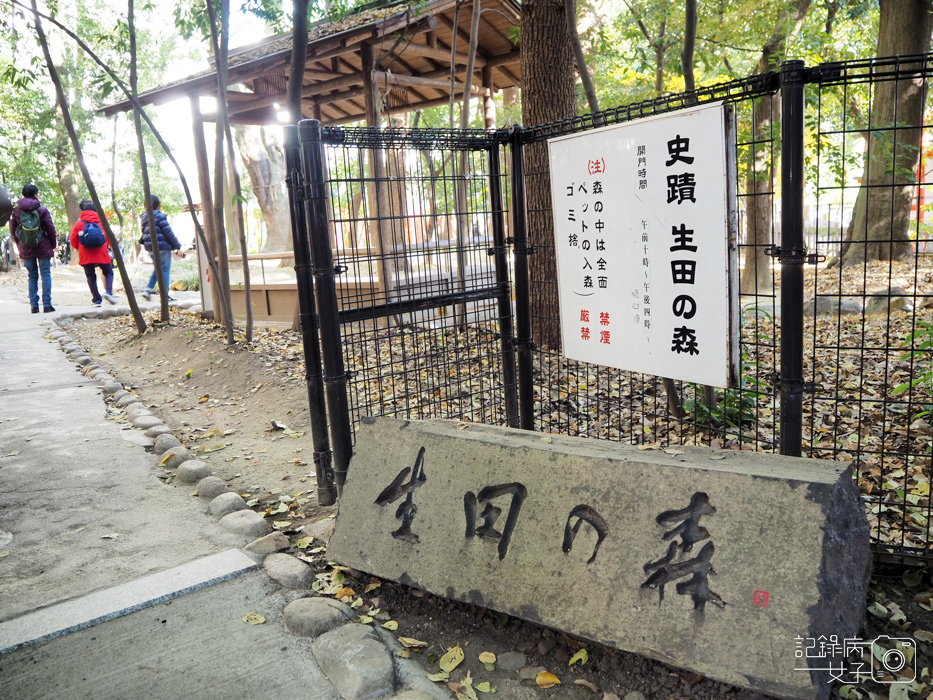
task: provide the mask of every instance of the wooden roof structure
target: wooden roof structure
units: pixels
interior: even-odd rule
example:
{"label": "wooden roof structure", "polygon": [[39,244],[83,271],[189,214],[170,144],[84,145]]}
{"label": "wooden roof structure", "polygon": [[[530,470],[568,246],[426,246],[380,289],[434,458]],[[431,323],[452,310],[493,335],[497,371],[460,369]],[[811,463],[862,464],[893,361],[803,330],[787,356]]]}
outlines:
{"label": "wooden roof structure", "polygon": [[[520,25],[520,6],[517,0],[483,0],[474,75],[468,82],[465,75],[469,37],[471,5],[464,5],[456,14],[456,0],[429,0],[425,2],[399,1],[367,5],[338,22],[320,22],[310,28],[302,94],[302,118],[317,118],[328,124],[342,124],[366,120],[372,126],[385,111],[407,112],[448,103],[451,91],[451,45],[457,34],[455,95],[462,95],[468,83],[473,94],[490,98],[495,91],[520,85],[520,51],[510,38],[513,28]],[[285,104],[292,42],[290,34],[270,37],[257,44],[230,52],[228,84],[241,90],[228,89],[227,100],[232,124],[280,124],[277,112]],[[185,96],[217,96],[216,71],[208,70],[140,94],[142,105],[162,103]],[[100,110],[108,116],[131,109],[130,101],[123,101]]]}

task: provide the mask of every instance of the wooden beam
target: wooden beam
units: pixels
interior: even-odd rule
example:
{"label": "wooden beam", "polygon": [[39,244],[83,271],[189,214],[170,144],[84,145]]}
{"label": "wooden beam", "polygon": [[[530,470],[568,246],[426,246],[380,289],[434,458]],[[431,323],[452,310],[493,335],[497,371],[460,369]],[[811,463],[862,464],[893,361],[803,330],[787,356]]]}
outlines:
{"label": "wooden beam", "polygon": [[283,93],[260,96],[249,102],[238,102],[233,105],[228,104],[228,111],[231,116],[241,114],[272,105],[275,103],[284,103],[287,94]]}
{"label": "wooden beam", "polygon": [[512,86],[520,88],[522,83],[519,77],[510,70],[503,66],[498,67],[498,69],[508,80]]}
{"label": "wooden beam", "polygon": [[241,92],[228,90],[226,94],[228,105],[235,103],[239,103],[252,100],[258,97],[253,93]]}
{"label": "wooden beam", "polygon": [[344,100],[360,98],[365,96],[366,90],[365,86],[342,92],[325,95],[316,96],[316,100],[321,104],[330,104]]}
{"label": "wooden beam", "polygon": [[[408,54],[430,58],[440,61],[449,63],[451,57],[450,52],[439,48],[433,48],[427,45],[412,42],[408,43],[403,40],[399,42],[391,41],[383,41],[375,46],[385,51],[391,51],[397,55],[403,55]],[[467,64],[468,54],[457,53],[455,57],[457,63]],[[475,63],[477,67],[483,67],[487,62],[478,55]]]}
{"label": "wooden beam", "polygon": [[519,49],[515,49],[510,52],[489,57],[486,62],[486,66],[493,68],[520,62],[521,58],[521,52]]}
{"label": "wooden beam", "polygon": [[[450,87],[450,81],[437,78],[432,78],[420,76],[415,76],[379,71],[375,71],[374,74],[375,81],[379,84],[392,84],[401,86],[420,87],[430,88],[440,91],[449,91]],[[471,85],[471,93],[477,95],[483,95],[487,90],[483,87]],[[461,93],[464,91],[464,83],[454,82],[455,89]]]}
{"label": "wooden beam", "polygon": [[316,96],[364,83],[363,75],[359,72],[349,74],[345,74],[338,78],[309,85],[302,90],[302,97]]}
{"label": "wooden beam", "polygon": [[[437,17],[440,23],[446,26],[449,30],[457,32],[459,39],[469,45],[470,41],[470,37],[468,33],[457,26],[456,28],[453,21],[442,14],[438,14]],[[477,58],[486,57],[485,54],[477,50]]]}

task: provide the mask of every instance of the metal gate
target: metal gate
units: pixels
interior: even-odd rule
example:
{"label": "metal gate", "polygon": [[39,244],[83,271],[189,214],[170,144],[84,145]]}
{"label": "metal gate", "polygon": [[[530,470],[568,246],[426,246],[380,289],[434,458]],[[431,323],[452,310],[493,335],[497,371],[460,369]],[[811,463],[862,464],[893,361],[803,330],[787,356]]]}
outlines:
{"label": "metal gate", "polygon": [[[908,129],[928,130],[927,123],[871,122],[875,101],[892,99],[932,71],[930,55],[808,66],[793,60],[775,72],[549,124],[490,131],[324,128],[312,120],[288,129],[289,184],[301,311],[322,503],[328,498],[328,476],[340,489],[352,451],[354,426],[366,415],[475,421],[659,447],[695,444],[853,461],[879,555],[929,559],[930,430],[923,411],[931,403],[929,365],[933,323],[927,303],[933,295],[933,263],[927,255],[928,231],[924,219],[929,139],[925,139],[918,172],[893,172],[873,189],[914,196],[909,236],[914,255],[909,262],[830,269],[824,262],[849,247],[870,244],[853,229],[862,169]],[[738,388],[717,389],[567,360],[553,334],[558,323],[552,211],[548,186],[546,139],[720,100],[733,104],[742,270],[741,377]],[[858,299],[864,308],[849,319],[839,308]],[[858,138],[868,145],[862,156],[851,147]],[[853,289],[850,278],[860,273],[863,286]]]}

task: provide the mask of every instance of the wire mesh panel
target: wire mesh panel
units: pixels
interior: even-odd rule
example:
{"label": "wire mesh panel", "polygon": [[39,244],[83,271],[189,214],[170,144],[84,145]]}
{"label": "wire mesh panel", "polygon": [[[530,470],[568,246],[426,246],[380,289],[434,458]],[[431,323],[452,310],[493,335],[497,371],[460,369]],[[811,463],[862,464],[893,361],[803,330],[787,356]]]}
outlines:
{"label": "wire mesh panel", "polygon": [[508,259],[505,242],[507,175],[499,165],[505,133],[416,130],[328,129],[325,133],[332,243],[338,272],[337,286],[352,422],[356,425],[362,416],[386,416],[402,418],[444,418],[505,425],[517,425]]}
{"label": "wire mesh panel", "polygon": [[812,457],[853,460],[871,524],[873,544],[882,558],[930,558],[930,418],[931,398],[930,349],[933,338],[933,258],[930,251],[931,134],[925,83],[932,69],[930,55],[822,65],[812,73],[817,84],[809,87],[807,175],[808,214],[806,223],[809,247],[820,256],[806,276],[806,368],[813,390],[804,406],[804,443]]}
{"label": "wire mesh panel", "polygon": [[[769,74],[701,90],[692,101],[685,95],[676,95],[527,130],[520,135],[524,145],[527,230],[532,248],[529,260],[535,367],[535,428],[545,431],[643,444],[710,444],[748,449],[771,450],[776,447],[775,399],[771,382],[776,355],[774,269],[766,252],[773,244],[775,200],[774,196],[780,122],[775,112],[775,74]],[[733,103],[739,221],[743,316],[741,326],[741,375],[739,388],[718,389],[571,360],[562,355],[557,293],[554,230],[546,139],[719,100]]]}

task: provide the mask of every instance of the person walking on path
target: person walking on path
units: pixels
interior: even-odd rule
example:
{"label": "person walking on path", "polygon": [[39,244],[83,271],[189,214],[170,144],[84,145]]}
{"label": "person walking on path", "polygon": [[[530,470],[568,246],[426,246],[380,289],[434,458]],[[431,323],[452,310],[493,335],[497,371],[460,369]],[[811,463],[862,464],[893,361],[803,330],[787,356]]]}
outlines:
{"label": "person walking on path", "polygon": [[[160,199],[155,195],[151,195],[151,198],[164,281],[167,288],[166,293],[170,289],[171,251],[175,252],[179,257],[183,257],[180,243],[170,227],[167,217],[161,210]],[[147,214],[143,212],[141,216],[141,227],[142,235],[139,242],[151,254],[153,250]],[[155,289],[157,282],[157,274],[154,268],[147,287],[142,293],[143,297],[148,300]],[[169,301],[175,301],[169,295]]]}
{"label": "person walking on path", "polygon": [[[109,243],[101,227],[101,221],[93,202],[88,199],[82,199],[79,206],[82,211],[79,219],[72,228],[69,240],[72,249],[77,251],[79,264],[84,269],[88,285],[92,295],[92,301],[95,306],[101,306],[102,296],[98,290],[96,268],[100,268],[105,284],[105,292],[103,296],[109,303],[116,304],[117,300],[113,293],[113,269]],[[103,243],[94,246],[102,237]]]}
{"label": "person walking on path", "polygon": [[9,222],[11,235],[17,244],[20,258],[28,271],[28,292],[32,313],[39,313],[39,279],[41,274],[43,312],[55,312],[51,298],[51,260],[57,249],[57,233],[50,213],[46,207],[42,206],[38,198],[38,187],[34,184],[26,184],[22,190],[22,195],[14,209]]}

